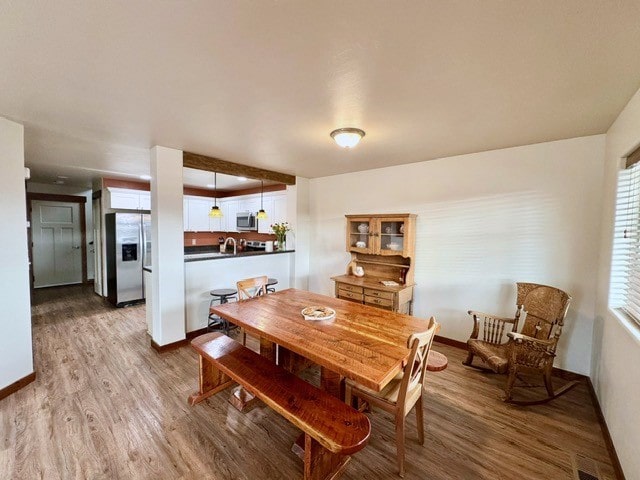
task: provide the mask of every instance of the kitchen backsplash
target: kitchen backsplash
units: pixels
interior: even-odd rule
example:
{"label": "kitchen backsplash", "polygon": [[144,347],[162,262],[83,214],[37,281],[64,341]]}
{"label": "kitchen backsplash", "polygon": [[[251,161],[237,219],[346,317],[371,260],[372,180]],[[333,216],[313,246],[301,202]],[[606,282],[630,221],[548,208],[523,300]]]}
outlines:
{"label": "kitchen backsplash", "polygon": [[254,232],[243,232],[239,233],[233,232],[184,232],[184,245],[187,246],[199,245],[197,246],[210,245],[218,245],[218,238],[221,237],[227,238],[232,236],[237,242],[241,239],[259,241],[269,241],[276,240],[276,236],[272,234],[265,234]]}

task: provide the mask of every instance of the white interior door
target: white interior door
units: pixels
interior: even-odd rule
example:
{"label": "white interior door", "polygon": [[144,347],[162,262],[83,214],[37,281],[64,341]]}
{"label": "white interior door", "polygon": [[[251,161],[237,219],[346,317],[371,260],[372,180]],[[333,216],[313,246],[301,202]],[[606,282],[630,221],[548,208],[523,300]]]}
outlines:
{"label": "white interior door", "polygon": [[82,283],[82,251],[81,244],[80,209],[78,203],[34,200],[32,204],[32,216],[31,221],[32,229],[34,288],[78,283]]}

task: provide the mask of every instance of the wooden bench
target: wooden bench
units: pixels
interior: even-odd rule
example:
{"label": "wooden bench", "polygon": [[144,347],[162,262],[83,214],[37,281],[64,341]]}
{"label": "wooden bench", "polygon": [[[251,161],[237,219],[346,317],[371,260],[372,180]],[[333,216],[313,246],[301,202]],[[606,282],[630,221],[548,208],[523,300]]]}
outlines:
{"label": "wooden bench", "polygon": [[191,345],[200,355],[199,391],[189,397],[189,403],[193,405],[237,382],[252,394],[304,432],[304,480],[321,480],[337,478],[352,454],[364,448],[368,441],[371,428],[368,418],[337,398],[303,380],[223,334],[218,332],[203,335],[192,340]]}

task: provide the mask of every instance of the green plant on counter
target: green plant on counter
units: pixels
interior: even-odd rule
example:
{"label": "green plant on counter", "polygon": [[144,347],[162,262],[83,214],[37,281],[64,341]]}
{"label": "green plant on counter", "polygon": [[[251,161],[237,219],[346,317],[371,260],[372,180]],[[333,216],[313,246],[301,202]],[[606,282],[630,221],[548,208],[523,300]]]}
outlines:
{"label": "green plant on counter", "polygon": [[276,236],[277,242],[277,246],[278,250],[286,250],[286,236],[287,232],[292,231],[287,221],[281,223],[275,223],[270,225],[271,229]]}

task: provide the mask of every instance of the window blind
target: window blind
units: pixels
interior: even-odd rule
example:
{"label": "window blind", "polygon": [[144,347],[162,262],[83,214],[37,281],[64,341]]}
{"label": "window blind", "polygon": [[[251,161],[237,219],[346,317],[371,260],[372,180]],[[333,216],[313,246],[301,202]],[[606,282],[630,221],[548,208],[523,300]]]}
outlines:
{"label": "window blind", "polygon": [[[609,299],[609,307],[622,309],[637,322],[640,323],[640,185],[640,162],[627,163],[628,167],[619,172],[616,208]],[[640,149],[629,156],[637,154]]]}

